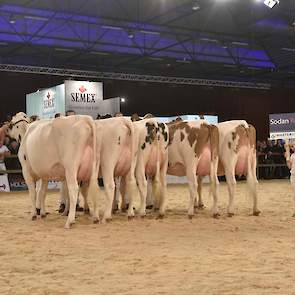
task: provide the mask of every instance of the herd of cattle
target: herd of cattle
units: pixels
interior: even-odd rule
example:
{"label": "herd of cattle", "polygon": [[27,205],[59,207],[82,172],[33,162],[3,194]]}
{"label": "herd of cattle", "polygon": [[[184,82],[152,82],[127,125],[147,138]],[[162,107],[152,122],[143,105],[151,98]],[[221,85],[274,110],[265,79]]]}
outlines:
{"label": "herd of cattle", "polygon": [[[99,213],[98,206],[100,190],[97,181],[98,176],[103,178],[106,204],[102,221],[111,220],[113,203],[115,192],[115,183],[120,183],[120,191],[122,195],[122,210],[125,205],[125,193],[129,198],[128,218],[134,218],[134,201],[138,191],[140,195],[139,216],[145,216],[147,194],[152,192],[155,209],[159,210],[159,217],[164,217],[166,205],[166,175],[187,176],[190,196],[188,210],[188,217],[193,218],[195,207],[203,207],[201,192],[203,176],[210,175],[210,187],[213,197],[212,217],[218,217],[218,198],[219,186],[218,175],[225,175],[228,186],[229,196],[229,204],[227,210],[229,217],[234,214],[234,199],[236,184],[235,175],[246,175],[250,192],[253,198],[253,214],[258,215],[256,187],[257,182],[256,173],[256,133],[255,128],[243,120],[228,121],[212,125],[203,120],[189,122],[181,121],[172,122],[167,124],[157,122],[156,118],[148,118],[135,122],[123,117],[118,117],[101,120],[93,120],[90,116],[78,115],[41,120],[30,123],[25,113],[17,113],[7,126],[8,134],[20,142],[20,146],[18,155],[22,168],[24,178],[27,184],[32,202],[32,219],[36,219],[38,207],[42,218],[46,216],[45,205],[45,199],[48,180],[63,181],[62,191],[67,195],[68,200],[65,212],[69,214],[64,228],[69,228],[75,221],[75,212],[79,190],[84,198],[84,210],[89,210],[87,200],[89,194],[92,199],[92,216],[94,222],[99,222]],[[152,183],[152,189],[148,189],[148,183]]]}

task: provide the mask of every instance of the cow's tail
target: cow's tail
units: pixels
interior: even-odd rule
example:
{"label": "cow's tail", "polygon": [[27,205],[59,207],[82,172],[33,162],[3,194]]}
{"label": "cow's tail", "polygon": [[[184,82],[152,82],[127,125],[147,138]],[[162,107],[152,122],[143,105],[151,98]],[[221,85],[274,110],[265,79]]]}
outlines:
{"label": "cow's tail", "polygon": [[92,198],[93,202],[94,211],[93,213],[94,221],[98,221],[98,203],[100,190],[98,184],[98,176],[100,161],[100,155],[98,152],[100,149],[102,138],[102,131],[101,127],[96,125],[95,120],[94,122],[91,118],[91,122],[89,119],[89,123],[91,128],[92,133],[93,153],[93,161],[91,169],[92,169],[89,184],[89,193]]}
{"label": "cow's tail", "polygon": [[211,158],[210,163],[210,181],[211,185],[210,186],[210,190],[213,195],[216,194],[217,196],[218,192],[218,184],[219,184],[217,176],[218,165],[219,157],[219,134],[218,127],[214,125],[209,125],[209,129],[210,149]]}
{"label": "cow's tail", "polygon": [[133,209],[134,201],[138,191],[136,182],[135,177],[135,171],[137,159],[137,151],[138,145],[137,138],[135,135],[135,129],[133,124],[131,120],[124,119],[124,125],[127,127],[128,131],[128,135],[130,139],[131,145],[131,163],[130,170],[128,174],[125,179],[126,183],[126,192],[128,196],[129,200],[128,214],[128,218],[130,218],[134,216],[134,211]]}
{"label": "cow's tail", "polygon": [[247,180],[249,192],[253,200],[253,214],[257,216],[260,212],[257,207],[257,184],[258,182],[256,172],[257,167],[256,148],[256,131],[255,127],[249,124],[249,128],[247,128],[247,134],[249,141],[249,149],[247,161]]}
{"label": "cow's tail", "polygon": [[157,122],[155,126],[157,131],[155,140],[156,140],[157,159],[156,160],[156,172],[154,177],[152,189],[154,197],[155,205],[155,209],[159,209],[162,195],[162,184],[160,178],[160,139],[160,132]]}

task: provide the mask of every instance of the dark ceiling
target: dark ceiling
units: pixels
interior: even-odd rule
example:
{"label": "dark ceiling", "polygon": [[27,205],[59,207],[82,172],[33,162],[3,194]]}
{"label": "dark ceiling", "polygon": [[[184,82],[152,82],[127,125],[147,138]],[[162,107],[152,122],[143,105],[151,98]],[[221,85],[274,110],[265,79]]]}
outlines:
{"label": "dark ceiling", "polygon": [[295,0],[283,0],[271,10],[260,0],[148,0],[68,0],[64,1],[54,0],[20,0],[0,1],[0,64],[8,64],[25,65],[97,71],[116,72],[209,79],[219,79],[237,81],[264,82],[286,86],[295,84]]}

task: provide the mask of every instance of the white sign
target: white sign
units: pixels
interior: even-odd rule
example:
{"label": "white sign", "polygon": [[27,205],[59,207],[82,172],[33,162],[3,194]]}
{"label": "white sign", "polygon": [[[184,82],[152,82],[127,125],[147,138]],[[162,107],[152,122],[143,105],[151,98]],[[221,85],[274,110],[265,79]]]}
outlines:
{"label": "white sign", "polygon": [[49,89],[50,90],[48,90],[44,92],[43,103],[43,115],[45,115],[49,113],[54,115],[55,113],[55,92]]}
{"label": "white sign", "polygon": [[73,81],[69,80],[65,82],[65,107],[66,111],[71,110],[75,111],[77,114],[88,115],[92,116],[95,119],[98,113],[100,113],[100,105],[103,99],[103,88],[102,83],[98,82],[78,81]]}

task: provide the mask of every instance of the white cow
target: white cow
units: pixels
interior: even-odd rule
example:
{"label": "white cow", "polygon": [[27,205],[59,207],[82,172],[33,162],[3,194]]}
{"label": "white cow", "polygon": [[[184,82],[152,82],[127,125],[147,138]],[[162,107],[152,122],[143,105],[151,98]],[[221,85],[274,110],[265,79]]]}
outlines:
{"label": "white cow", "polygon": [[66,181],[69,194],[70,204],[70,208],[68,217],[65,228],[70,228],[71,224],[75,222],[75,211],[79,187],[77,181],[89,181],[89,186],[93,200],[93,216],[94,222],[99,222],[97,198],[99,192],[96,179],[98,174],[99,160],[97,150],[100,146],[101,136],[99,132],[99,127],[95,126],[94,122],[90,116],[78,116],[63,117],[52,119],[37,121],[29,125],[23,138],[19,138],[18,127],[21,121],[15,121],[11,124],[10,135],[17,138],[21,141],[18,156],[21,163],[24,177],[27,184],[32,202],[32,219],[36,219],[37,214],[36,209],[36,183],[40,178],[42,181],[40,189],[41,211],[41,215],[45,216],[45,205],[44,203],[48,180],[53,180]]}
{"label": "white cow", "polygon": [[197,175],[203,176],[210,175],[211,183],[211,188],[213,195],[213,206],[212,211],[215,218],[219,216],[217,205],[218,193],[218,186],[219,182],[217,177],[218,157],[218,152],[219,136],[217,127],[209,124],[204,120],[198,120],[200,121],[168,123],[169,131],[169,136],[168,157],[169,161],[167,174],[178,176],[187,176],[190,194],[188,213],[189,218],[192,218],[194,214],[194,207],[198,186]]}
{"label": "white cow", "polygon": [[130,204],[128,210],[128,217],[129,219],[134,217],[134,197],[137,192],[136,180],[134,175],[135,171],[137,147],[134,134],[134,127],[131,121],[123,117],[116,117],[114,118],[104,119],[95,121],[98,131],[102,130],[102,140],[100,149],[97,149],[98,155],[100,159],[100,165],[99,174],[102,176],[104,184],[104,189],[106,196],[106,207],[104,213],[103,221],[107,221],[111,219],[113,201],[114,197],[115,185],[114,178],[119,177],[125,177],[126,185],[126,189],[129,199]]}
{"label": "white cow", "polygon": [[[246,175],[250,193],[253,199],[253,215],[259,216],[260,212],[257,205],[257,195],[256,186],[258,182],[256,175],[256,132],[255,128],[244,120],[233,120],[231,121],[222,122],[217,125],[219,133],[219,156],[218,175],[220,176],[225,175],[228,187],[229,195],[229,204],[227,210],[228,216],[230,217],[234,215],[234,197],[236,189],[236,182],[235,175]],[[199,204],[202,204],[201,190],[199,193]]]}

